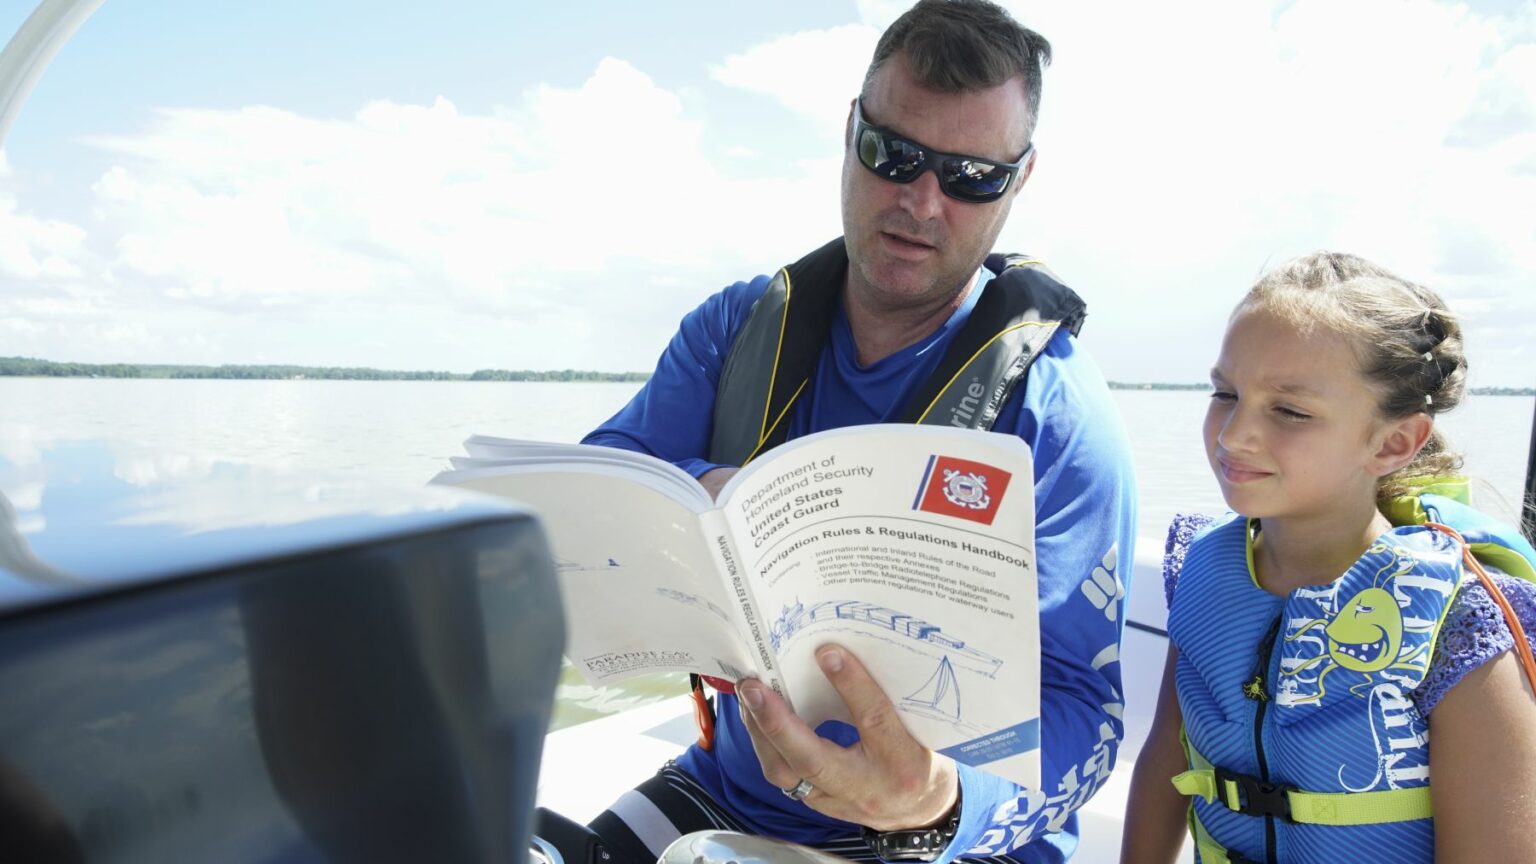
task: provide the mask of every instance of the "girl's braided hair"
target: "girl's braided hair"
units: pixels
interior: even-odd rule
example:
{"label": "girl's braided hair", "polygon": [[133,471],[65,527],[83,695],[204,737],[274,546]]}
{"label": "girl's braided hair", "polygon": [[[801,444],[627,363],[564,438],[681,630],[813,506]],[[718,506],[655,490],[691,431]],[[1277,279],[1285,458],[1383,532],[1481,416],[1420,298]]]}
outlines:
{"label": "girl's braided hair", "polygon": [[[1404,279],[1358,256],[1320,251],[1291,261],[1264,275],[1239,304],[1237,311],[1258,307],[1279,315],[1307,333],[1320,326],[1346,337],[1364,375],[1378,394],[1378,409],[1383,417],[1396,419],[1420,412],[1435,416],[1457,406],[1465,393],[1467,366],[1460,323],[1435,291]],[[1410,478],[1456,473],[1461,468],[1462,460],[1436,428],[1411,463],[1380,480],[1378,501],[1406,494]]]}

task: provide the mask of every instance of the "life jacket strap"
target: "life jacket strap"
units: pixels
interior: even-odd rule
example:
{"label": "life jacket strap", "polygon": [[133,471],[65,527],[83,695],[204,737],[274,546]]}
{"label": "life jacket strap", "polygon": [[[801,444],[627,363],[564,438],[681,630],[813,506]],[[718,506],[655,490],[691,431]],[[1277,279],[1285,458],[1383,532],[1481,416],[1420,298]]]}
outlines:
{"label": "life jacket strap", "polygon": [[1310,792],[1279,784],[1267,783],[1249,775],[1214,768],[1184,772],[1172,778],[1173,785],[1183,794],[1200,797],[1206,801],[1217,801],[1232,811],[1252,815],[1269,815],[1302,824],[1343,825],[1379,824],[1428,818],[1432,816],[1431,795],[1429,786],[1353,793],[1326,793]]}

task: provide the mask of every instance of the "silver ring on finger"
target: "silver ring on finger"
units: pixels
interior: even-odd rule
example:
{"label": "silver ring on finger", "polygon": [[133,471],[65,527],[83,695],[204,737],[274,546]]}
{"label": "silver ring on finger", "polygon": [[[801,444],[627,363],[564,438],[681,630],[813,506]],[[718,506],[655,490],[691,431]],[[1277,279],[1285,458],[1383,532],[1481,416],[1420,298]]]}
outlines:
{"label": "silver ring on finger", "polygon": [[782,793],[793,800],[799,801],[807,797],[814,789],[813,785],[807,780],[802,778],[795,786],[781,789]]}

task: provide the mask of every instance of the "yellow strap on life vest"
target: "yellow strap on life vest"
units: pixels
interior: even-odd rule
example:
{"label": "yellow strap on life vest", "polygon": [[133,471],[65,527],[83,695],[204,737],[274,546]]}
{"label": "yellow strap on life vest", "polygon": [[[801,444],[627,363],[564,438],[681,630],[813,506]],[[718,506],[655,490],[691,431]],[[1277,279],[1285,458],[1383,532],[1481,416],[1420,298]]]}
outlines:
{"label": "yellow strap on life vest", "polygon": [[[1423,787],[1351,793],[1322,793],[1293,790],[1286,791],[1291,821],[1298,823],[1342,826],[1387,823],[1428,818],[1432,816],[1430,787]],[[1235,811],[1241,811],[1241,799],[1237,784],[1229,780],[1218,785],[1215,770],[1190,770],[1173,777],[1171,782],[1182,794],[1202,797],[1206,802],[1217,801]]]}

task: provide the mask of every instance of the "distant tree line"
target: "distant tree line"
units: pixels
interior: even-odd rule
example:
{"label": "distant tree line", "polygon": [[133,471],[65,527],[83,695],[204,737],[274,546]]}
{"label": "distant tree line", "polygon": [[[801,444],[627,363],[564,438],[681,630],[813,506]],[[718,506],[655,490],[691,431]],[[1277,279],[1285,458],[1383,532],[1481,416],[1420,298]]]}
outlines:
{"label": "distant tree line", "polygon": [[1212,389],[1210,383],[1134,383],[1111,381],[1107,383],[1112,390],[1167,390],[1190,391],[1208,391]]}
{"label": "distant tree line", "polygon": [[[19,357],[0,357],[0,376],[262,380],[320,379],[325,380],[412,380],[594,382],[639,382],[649,379],[649,372],[603,372],[584,370],[520,370],[482,369],[469,374],[460,374],[441,371],[412,371],[382,370],[365,367],[315,367],[288,365],[233,365],[207,366],[152,364],[91,364],[60,362]],[[1134,383],[1110,381],[1110,388],[1116,390],[1208,391],[1212,389],[1208,383]],[[1472,395],[1534,396],[1536,387],[1474,387],[1469,390]]]}
{"label": "distant tree line", "polygon": [[480,381],[602,381],[606,382],[621,381],[646,381],[649,377],[649,373],[630,372],[613,373],[577,370],[512,370],[486,369],[477,371],[468,376],[469,380]]}
{"label": "distant tree line", "polygon": [[186,379],[279,380],[308,379],[337,380],[463,380],[465,376],[439,371],[406,371],[384,370],[362,367],[315,367],[284,365],[226,365],[216,366],[150,366],[144,367],[150,377]]}
{"label": "distant tree line", "polygon": [[64,363],[21,357],[0,357],[0,376],[59,377],[89,377],[134,378],[144,377],[142,369],[138,366],[126,364],[98,364]]}
{"label": "distant tree line", "polygon": [[1468,390],[1473,395],[1496,395],[1525,396],[1536,395],[1536,388],[1490,387],[1473,387]]}
{"label": "distant tree line", "polygon": [[89,364],[58,362],[32,358],[0,357],[0,376],[147,378],[170,379],[277,380],[319,379],[324,380],[434,380],[507,381],[645,381],[650,374],[632,372],[614,373],[577,370],[480,370],[470,374],[459,374],[442,371],[413,371],[383,370],[364,367],[316,367],[289,365],[229,365],[210,366],[158,364]]}

